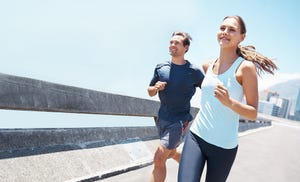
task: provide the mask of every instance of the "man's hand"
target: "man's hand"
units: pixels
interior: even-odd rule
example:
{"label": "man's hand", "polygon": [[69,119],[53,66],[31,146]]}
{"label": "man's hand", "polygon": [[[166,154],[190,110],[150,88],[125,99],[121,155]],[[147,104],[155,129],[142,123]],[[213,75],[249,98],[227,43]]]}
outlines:
{"label": "man's hand", "polygon": [[167,82],[163,82],[160,81],[156,82],[157,83],[153,86],[159,91],[164,90],[166,85],[167,85]]}
{"label": "man's hand", "polygon": [[167,82],[163,82],[160,81],[156,82],[154,86],[149,86],[148,89],[148,93],[151,97],[156,95],[158,91],[164,90],[166,85],[167,85]]}
{"label": "man's hand", "polygon": [[187,130],[189,125],[189,121],[185,121],[183,124],[183,132],[184,134]]}

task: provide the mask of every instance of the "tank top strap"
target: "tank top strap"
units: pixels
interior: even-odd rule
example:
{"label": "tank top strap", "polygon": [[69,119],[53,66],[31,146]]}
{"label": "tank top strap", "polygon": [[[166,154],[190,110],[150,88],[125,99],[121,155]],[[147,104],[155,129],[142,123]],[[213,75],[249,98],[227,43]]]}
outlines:
{"label": "tank top strap", "polygon": [[235,70],[232,71],[236,72],[236,71],[240,65],[244,60],[242,57],[238,57],[236,61],[235,61],[231,67],[231,68]]}

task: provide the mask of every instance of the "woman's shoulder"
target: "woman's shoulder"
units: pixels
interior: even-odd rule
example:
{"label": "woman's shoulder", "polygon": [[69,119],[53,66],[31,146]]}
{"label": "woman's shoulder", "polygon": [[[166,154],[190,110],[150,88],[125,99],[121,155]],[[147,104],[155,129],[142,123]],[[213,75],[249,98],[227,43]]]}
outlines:
{"label": "woman's shoulder", "polygon": [[214,61],[212,60],[209,60],[205,61],[202,65],[202,69],[204,70],[205,74],[207,70],[211,64],[213,64]]}
{"label": "woman's shoulder", "polygon": [[243,71],[251,71],[256,70],[256,66],[255,65],[252,61],[245,60],[243,61],[242,62],[240,66],[240,69]]}
{"label": "woman's shoulder", "polygon": [[238,77],[243,78],[243,80],[246,79],[253,79],[253,77],[256,77],[257,73],[256,67],[254,63],[251,61],[244,60],[243,62],[242,60],[242,62],[237,70],[236,75]]}

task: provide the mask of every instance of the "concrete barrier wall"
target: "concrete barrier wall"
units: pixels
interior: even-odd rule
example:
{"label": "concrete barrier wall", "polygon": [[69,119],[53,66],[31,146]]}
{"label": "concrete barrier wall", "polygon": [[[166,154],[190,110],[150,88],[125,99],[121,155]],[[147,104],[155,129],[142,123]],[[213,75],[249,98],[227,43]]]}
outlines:
{"label": "concrete barrier wall", "polygon": [[47,129],[0,129],[0,159],[42,154],[64,151],[73,150],[101,147],[109,145],[139,141],[144,140],[142,141],[157,139],[157,129],[154,127],[118,127],[96,128],[69,128]]}
{"label": "concrete barrier wall", "polygon": [[157,145],[157,131],[155,127],[125,127],[123,128],[97,128],[53,129],[10,129],[0,130],[0,150],[0,181],[52,181],[77,181],[91,179],[95,176],[106,176],[115,174],[122,171],[143,166],[152,163],[152,157],[154,150]]}
{"label": "concrete barrier wall", "polygon": [[159,104],[159,102],[150,100],[115,94],[108,93],[87,89],[63,85],[34,79],[4,74],[0,74],[0,109],[27,110],[38,111],[61,112],[73,113],[94,114],[122,115],[131,116],[138,116],[153,117],[157,115]]}
{"label": "concrete barrier wall", "polygon": [[[145,141],[158,139],[158,132],[156,126],[151,126],[147,127],[114,127],[92,128],[76,128],[32,129],[0,129],[0,159],[26,156],[44,154],[65,151],[93,148],[124,143],[129,143],[137,141]],[[250,122],[241,120],[239,126],[239,133],[247,130],[265,126],[270,126],[272,122]]]}

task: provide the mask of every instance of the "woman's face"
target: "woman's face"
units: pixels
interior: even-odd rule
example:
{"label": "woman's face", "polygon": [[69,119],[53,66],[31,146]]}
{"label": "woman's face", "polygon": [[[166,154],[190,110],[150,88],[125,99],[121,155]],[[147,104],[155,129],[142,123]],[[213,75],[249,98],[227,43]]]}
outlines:
{"label": "woman's face", "polygon": [[239,44],[239,43],[243,41],[245,37],[245,34],[241,34],[240,26],[238,22],[235,18],[226,18],[221,24],[219,30],[217,34],[217,38],[220,46],[223,48],[236,48]]}

